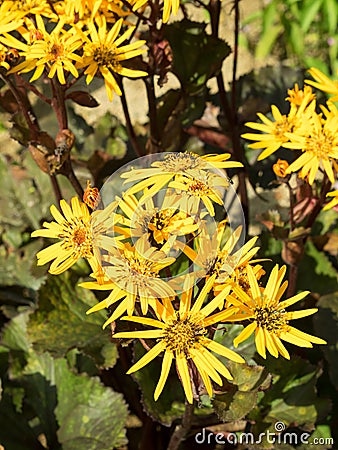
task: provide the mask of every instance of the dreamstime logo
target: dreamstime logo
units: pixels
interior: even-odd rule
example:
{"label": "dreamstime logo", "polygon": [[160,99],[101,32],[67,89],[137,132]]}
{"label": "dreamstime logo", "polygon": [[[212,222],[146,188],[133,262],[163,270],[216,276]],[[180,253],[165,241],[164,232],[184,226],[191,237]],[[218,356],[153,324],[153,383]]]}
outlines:
{"label": "dreamstime logo", "polygon": [[[122,221],[126,235],[130,238],[131,244],[136,250],[135,257],[143,258],[140,264],[149,267],[158,266],[160,253],[152,251],[155,247],[162,252],[163,258],[178,260],[181,254],[192,248],[191,253],[196,253],[195,258],[190,258],[189,264],[178,264],[173,275],[169,270],[163,270],[161,280],[173,288],[176,293],[187,291],[202,278],[206,276],[217,257],[219,247],[218,224],[226,218],[227,232],[227,239],[234,239],[234,247],[224,265],[225,276],[230,276],[241,256],[239,249],[243,246],[245,239],[244,216],[240,201],[232,184],[227,177],[224,170],[218,169],[196,155],[165,152],[141,157],[119,168],[104,184],[100,192],[102,201],[98,208],[106,207],[117,200],[113,214],[116,218],[124,216]],[[121,240],[121,227],[117,221],[118,226],[107,234],[113,247],[110,252],[113,256],[110,264],[106,249],[101,252],[103,269],[110,279],[109,274],[113,269],[116,273],[116,265],[121,266],[120,272],[127,273],[130,261],[126,260]],[[122,290],[133,292],[135,282],[148,286],[158,282],[158,274],[149,270],[143,275],[134,264],[131,271],[137,278],[133,277],[134,283],[126,283],[125,276],[115,276],[114,281]],[[156,297],[168,295],[157,289]],[[197,236],[199,243],[196,247],[191,243]],[[205,187],[206,196],[202,192]]]}
{"label": "dreamstime logo", "polygon": [[195,442],[198,444],[230,444],[235,445],[240,444],[249,445],[266,443],[271,444],[298,445],[306,444],[309,445],[324,445],[333,446],[334,443],[333,438],[328,438],[314,437],[310,439],[311,434],[306,432],[286,432],[286,425],[281,421],[277,421],[274,425],[275,432],[269,431],[263,432],[256,436],[250,432],[240,432],[218,433],[216,434],[204,428],[200,432],[195,435]]}

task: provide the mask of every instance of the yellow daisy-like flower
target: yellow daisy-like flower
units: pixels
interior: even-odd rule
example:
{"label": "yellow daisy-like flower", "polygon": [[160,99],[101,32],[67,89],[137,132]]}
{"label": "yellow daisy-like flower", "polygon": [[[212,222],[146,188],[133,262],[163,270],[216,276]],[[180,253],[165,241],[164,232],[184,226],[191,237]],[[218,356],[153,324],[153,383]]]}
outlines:
{"label": "yellow daisy-like flower", "polygon": [[240,363],[246,362],[240,355],[207,337],[208,333],[208,327],[216,323],[227,320],[238,310],[232,307],[209,316],[224,300],[229,291],[226,289],[203,307],[204,302],[213,285],[213,278],[210,278],[196,299],[195,303],[191,306],[193,288],[183,292],[180,302],[179,312],[174,309],[171,303],[167,301],[166,306],[158,305],[159,320],[142,317],[123,317],[122,320],[127,320],[154,328],[140,331],[114,333],[113,338],[133,338],[156,339],[157,343],[135,364],[129,369],[128,374],[132,373],[142,368],[164,351],[161,374],[154,393],[154,399],[157,400],[163,389],[169,373],[172,362],[175,358],[176,366],[186,397],[189,403],[193,403],[192,381],[188,370],[196,368],[210,397],[212,396],[212,387],[211,380],[222,386],[222,377],[232,380],[229,370],[210,352],[214,352],[231,360]]}
{"label": "yellow daisy-like flower", "polygon": [[42,250],[37,253],[38,265],[43,265],[53,260],[48,272],[54,275],[60,274],[68,269],[82,257],[86,259],[95,273],[99,267],[99,263],[100,255],[99,246],[107,246],[113,244],[112,240],[108,241],[104,234],[113,224],[109,216],[109,208],[103,211],[97,211],[90,214],[87,206],[83,203],[79,201],[77,197],[73,197],[71,201],[71,207],[63,198],[60,202],[62,214],[53,204],[50,209],[51,213],[55,221],[43,223],[44,229],[34,231],[30,236],[37,237],[58,238],[60,241]]}
{"label": "yellow daisy-like flower", "polygon": [[306,83],[318,89],[334,96],[329,99],[334,102],[338,100],[338,80],[332,80],[329,78],[318,69],[312,68],[308,71],[315,81],[309,80],[305,80]]}
{"label": "yellow daisy-like flower", "polygon": [[199,225],[195,221],[193,217],[179,210],[174,196],[170,195],[165,196],[160,208],[155,206],[152,198],[148,198],[144,204],[140,205],[138,199],[133,195],[123,195],[122,199],[118,199],[118,206],[124,214],[117,221],[123,226],[119,227],[115,227],[115,230],[128,238],[140,238],[146,234],[157,244],[164,244],[168,242],[172,244],[177,236],[182,236],[196,231]]}
{"label": "yellow daisy-like flower", "polygon": [[243,167],[243,164],[235,161],[227,161],[232,156],[227,153],[219,155],[214,154],[200,156],[190,152],[188,153],[172,152],[164,155],[163,161],[155,161],[151,163],[151,167],[139,169],[133,169],[128,172],[121,174],[121,177],[126,179],[125,183],[140,181],[136,184],[127,190],[127,194],[134,194],[144,189],[149,188],[144,196],[140,200],[141,203],[145,197],[153,195],[159,191],[173,179],[177,175],[183,175],[196,179],[202,170],[207,171],[211,169],[222,169]]}
{"label": "yellow daisy-like flower", "polygon": [[321,165],[332,183],[334,183],[335,179],[331,161],[338,158],[338,114],[330,114],[324,120],[321,114],[313,113],[310,121],[306,123],[298,130],[293,133],[285,133],[290,142],[284,144],[284,148],[299,149],[303,151],[302,155],[293,162],[286,170],[286,175],[300,170],[299,176],[303,178],[308,177],[308,181],[311,186]]}
{"label": "yellow daisy-like flower", "polygon": [[77,67],[81,68],[85,68],[86,81],[88,85],[98,73],[104,78],[107,94],[110,101],[112,101],[114,92],[121,96],[122,94],[114,76],[114,73],[124,76],[131,77],[138,77],[147,76],[146,72],[138,70],[133,70],[122,66],[121,62],[134,57],[140,55],[147,50],[139,48],[146,43],[143,39],[123,46],[119,46],[129,38],[136,27],[130,27],[118,38],[123,22],[123,19],[118,20],[108,32],[104,16],[97,28],[93,21],[88,22],[87,25],[89,32],[89,37],[82,33],[83,38],[85,42],[83,50],[83,56],[81,61]]}
{"label": "yellow daisy-like flower", "polygon": [[310,292],[306,291],[298,294],[284,301],[280,301],[288,285],[287,281],[282,282],[286,271],[286,265],[279,269],[277,264],[273,269],[270,275],[265,288],[259,286],[255,275],[252,268],[248,266],[247,271],[251,294],[249,295],[242,289],[238,286],[233,288],[236,298],[230,294],[227,298],[228,302],[238,307],[240,311],[230,319],[233,321],[238,320],[249,320],[251,323],[245,327],[241,333],[234,340],[235,348],[255,332],[255,342],[258,353],[264,358],[266,358],[266,349],[276,358],[280,355],[290,360],[290,355],[281,340],[303,347],[312,347],[312,343],[319,344],[327,344],[324,340],[301,331],[288,324],[292,320],[305,317],[313,314],[317,312],[317,308],[288,312],[285,309],[306,297]]}
{"label": "yellow daisy-like flower", "polygon": [[192,178],[182,175],[176,176],[174,180],[169,183],[168,187],[175,189],[178,193],[176,199],[178,207],[189,214],[197,215],[200,209],[200,201],[204,204],[211,216],[215,216],[215,212],[213,202],[223,206],[222,198],[224,191],[229,187],[229,183],[228,179],[210,172],[200,171],[195,173],[196,177]]}
{"label": "yellow daisy-like flower", "polygon": [[[188,246],[182,247],[183,252],[198,266],[203,269],[203,272],[209,276],[216,275],[214,289],[218,291],[223,289],[225,284],[232,284],[234,281],[239,282],[239,277],[245,266],[262,260],[252,260],[253,256],[257,253],[260,247],[254,247],[258,237],[254,237],[236,251],[233,250],[238,244],[241,236],[242,228],[238,227],[233,233],[227,225],[226,220],[219,223],[214,234],[211,237],[206,227],[202,228],[198,240],[198,249],[195,250]],[[224,244],[222,242],[228,233],[232,233],[226,238]],[[238,279],[235,277],[237,272]]]}
{"label": "yellow daisy-like flower", "polygon": [[274,120],[271,120],[261,113],[257,113],[258,116],[263,123],[249,122],[244,125],[262,133],[246,133],[241,136],[242,138],[256,141],[248,146],[249,148],[258,149],[264,149],[258,157],[258,161],[268,157],[290,140],[285,133],[291,133],[298,129],[303,122],[307,121],[315,107],[315,101],[312,101],[310,105],[308,105],[308,100],[304,98],[303,102],[299,107],[292,104],[288,115],[282,115],[277,106],[273,105],[271,107],[272,116]]}
{"label": "yellow daisy-like flower", "polygon": [[65,85],[65,71],[71,73],[76,79],[78,76],[78,72],[72,61],[80,61],[81,57],[74,52],[83,45],[80,37],[71,32],[63,29],[64,24],[61,20],[49,34],[46,30],[43,20],[40,16],[36,16],[37,28],[42,35],[39,39],[35,39],[30,46],[24,43],[16,44],[13,38],[11,41],[21,50],[20,55],[25,57],[25,61],[17,66],[13,67],[9,73],[18,72],[26,72],[35,68],[35,71],[30,80],[31,82],[37,80],[43,73],[47,68],[49,78],[53,78],[56,74],[60,83]]}
{"label": "yellow daisy-like flower", "polygon": [[[163,23],[167,23],[170,17],[171,13],[176,16],[179,8],[180,2],[179,0],[164,0],[163,9]],[[133,10],[135,11],[141,7],[148,3],[148,0],[137,0],[133,6]]]}
{"label": "yellow daisy-like flower", "polygon": [[336,191],[329,192],[327,195],[327,197],[333,197],[333,199],[328,203],[324,206],[323,210],[328,210],[338,205],[338,190],[334,190]]}
{"label": "yellow daisy-like flower", "polygon": [[140,303],[142,313],[146,314],[149,306],[158,298],[167,299],[165,298],[175,297],[175,292],[169,283],[161,279],[159,275],[160,271],[174,262],[175,258],[167,257],[166,254],[148,245],[145,239],[139,239],[133,247],[128,243],[119,248],[110,245],[109,254],[104,261],[109,264],[104,266],[104,271],[106,275],[106,279],[105,283],[99,282],[87,282],[79,284],[86,289],[112,290],[108,297],[87,311],[87,314],[103,309],[108,308],[115,303],[123,299],[103,326],[105,327],[126,312],[128,315],[132,315],[134,311],[136,301]]}

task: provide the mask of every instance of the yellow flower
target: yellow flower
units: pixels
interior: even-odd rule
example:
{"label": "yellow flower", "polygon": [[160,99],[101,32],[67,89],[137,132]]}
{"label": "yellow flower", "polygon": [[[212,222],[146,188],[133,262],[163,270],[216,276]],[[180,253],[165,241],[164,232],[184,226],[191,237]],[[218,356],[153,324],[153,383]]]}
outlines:
{"label": "yellow flower", "polygon": [[323,210],[327,210],[332,208],[338,205],[338,190],[334,190],[336,191],[329,192],[327,195],[327,197],[333,197],[333,198],[329,203],[324,206]]}
{"label": "yellow flower", "polygon": [[147,76],[146,72],[138,70],[133,70],[122,66],[121,62],[142,54],[146,50],[139,48],[147,41],[141,40],[120,47],[120,45],[129,38],[136,27],[129,27],[119,38],[118,35],[123,23],[123,19],[118,20],[111,29],[107,32],[106,21],[103,16],[97,29],[93,21],[88,22],[87,25],[89,32],[89,37],[82,33],[83,38],[85,42],[83,50],[83,55],[82,60],[77,67],[82,68],[86,67],[85,72],[87,85],[88,85],[99,72],[104,79],[107,93],[109,100],[112,101],[113,97],[113,91],[122,96],[121,91],[114,76],[115,73],[123,76],[132,77],[136,77]]}
{"label": "yellow flower", "polygon": [[304,178],[308,176],[308,181],[311,186],[321,165],[332,183],[335,181],[332,165],[332,161],[338,158],[338,114],[329,114],[324,120],[321,114],[313,113],[310,121],[304,122],[303,126],[293,133],[285,133],[290,141],[284,145],[285,148],[298,149],[302,150],[302,155],[291,164],[286,171],[286,175],[300,170],[300,177]]}
{"label": "yellow flower", "polygon": [[211,276],[215,274],[214,292],[218,292],[223,289],[226,285],[233,285],[238,284],[245,275],[243,271],[248,264],[252,264],[262,260],[252,260],[253,256],[258,252],[259,248],[254,246],[259,237],[254,237],[234,252],[234,248],[240,243],[240,239],[242,228],[238,227],[234,232],[227,225],[226,220],[219,223],[214,234],[211,237],[207,227],[202,227],[200,235],[198,237],[198,245],[196,251],[189,246],[180,244],[183,251],[196,265],[203,269],[204,275]]}
{"label": "yellow flower", "polygon": [[333,97],[329,99],[334,102],[338,100],[338,80],[332,80],[322,73],[319,69],[311,68],[309,71],[310,75],[317,81],[305,80],[306,83],[313,86],[318,89],[329,94],[333,95]]}
{"label": "yellow flower", "polygon": [[87,206],[83,203],[79,201],[77,197],[73,197],[71,201],[71,206],[64,200],[60,200],[61,213],[53,204],[50,209],[52,215],[56,221],[48,222],[43,222],[44,229],[37,230],[32,233],[32,237],[37,237],[58,238],[60,241],[42,250],[37,253],[38,265],[43,265],[53,260],[49,272],[55,275],[59,274],[65,271],[78,261],[81,257],[87,259],[91,267],[94,271],[98,271],[100,256],[99,246],[104,246],[111,245],[112,241],[107,242],[107,238],[102,235],[113,225],[109,217],[109,210],[112,206],[103,211],[97,211],[90,214]]}
{"label": "yellow flower", "polygon": [[263,123],[248,122],[244,125],[263,133],[246,133],[241,136],[242,138],[256,141],[248,146],[249,148],[258,149],[264,149],[258,157],[258,161],[268,157],[289,141],[289,139],[286,134],[293,132],[299,128],[310,116],[315,107],[315,100],[308,106],[306,99],[299,107],[292,104],[288,115],[282,115],[278,108],[274,105],[271,106],[272,115],[274,120],[269,119],[261,113],[257,113],[258,116]]}
{"label": "yellow flower", "polygon": [[277,163],[273,165],[273,171],[277,177],[283,178],[287,177],[286,169],[287,170],[289,166],[289,163],[285,160],[278,159]]}
{"label": "yellow flower", "polygon": [[147,245],[146,239],[139,239],[133,247],[128,243],[118,248],[113,246],[109,246],[109,253],[105,259],[105,264],[109,263],[103,267],[107,279],[105,283],[86,282],[79,285],[88,289],[111,290],[110,295],[105,299],[87,311],[87,314],[109,307],[124,298],[103,326],[105,327],[126,312],[128,315],[132,315],[134,310],[136,300],[140,303],[143,315],[147,313],[149,304],[153,303],[155,299],[160,298],[164,299],[175,296],[175,292],[171,286],[170,282],[161,279],[159,275],[160,271],[174,262],[176,258],[171,258],[161,251]]}
{"label": "yellow flower", "polygon": [[309,86],[305,86],[303,90],[300,90],[297,83],[296,82],[293,89],[288,89],[288,95],[289,95],[285,100],[294,105],[297,107],[301,107],[303,104],[308,105],[311,101],[315,99],[316,95],[312,92],[312,88]]}
{"label": "yellow flower", "polygon": [[165,154],[162,161],[154,161],[149,168],[133,169],[126,173],[121,174],[121,178],[126,178],[126,183],[142,180],[127,190],[127,194],[134,194],[144,189],[151,187],[140,200],[141,203],[146,196],[151,196],[163,188],[173,178],[177,175],[184,175],[193,178],[198,178],[198,174],[200,174],[202,170],[207,171],[211,169],[221,169],[241,167],[244,166],[240,163],[235,161],[226,161],[232,156],[227,153],[219,155],[206,155],[200,156],[191,152],[189,153],[172,152]]}
{"label": "yellow flower", "polygon": [[210,352],[214,352],[236,362],[241,363],[245,362],[243,358],[235,352],[212,340],[208,336],[208,327],[218,322],[226,321],[237,309],[232,307],[209,316],[223,301],[228,292],[227,288],[202,308],[204,302],[213,285],[213,278],[210,278],[196,299],[195,303],[191,306],[193,288],[185,291],[181,296],[179,311],[175,311],[170,301],[164,306],[159,305],[160,316],[159,320],[142,317],[123,317],[122,320],[127,320],[149,326],[154,328],[141,331],[122,332],[114,334],[113,338],[133,338],[156,339],[157,343],[135,364],[129,369],[128,374],[132,373],[142,368],[162,352],[164,352],[161,374],[154,393],[154,399],[157,400],[162,391],[168,376],[172,362],[175,358],[178,373],[188,402],[193,403],[192,381],[190,375],[194,370],[198,371],[210,397],[212,396],[212,389],[211,380],[222,386],[222,377],[232,380],[229,370]]}
{"label": "yellow flower", "polygon": [[117,220],[123,227],[115,227],[116,231],[129,238],[139,238],[146,235],[157,244],[165,244],[167,241],[171,246],[177,236],[182,236],[196,231],[199,225],[195,221],[193,217],[183,212],[178,210],[178,206],[176,203],[176,198],[170,195],[165,196],[160,208],[155,206],[152,198],[148,198],[144,204],[140,205],[138,199],[133,195],[123,195],[122,199],[118,198],[118,206],[124,214]]}
{"label": "yellow flower", "polygon": [[21,50],[20,55],[25,57],[25,61],[17,66],[13,67],[9,73],[18,72],[25,72],[36,69],[30,80],[31,82],[37,80],[47,68],[49,78],[53,78],[56,74],[60,83],[64,84],[66,83],[64,71],[69,72],[76,78],[78,77],[78,72],[72,61],[80,61],[81,57],[74,52],[80,48],[82,44],[81,38],[70,31],[63,30],[64,23],[60,21],[53,30],[49,34],[46,30],[41,16],[36,16],[37,28],[40,34],[39,38],[32,41],[32,44],[19,43],[15,38],[8,38],[8,42],[12,42],[12,44]]}
{"label": "yellow flower", "polygon": [[[169,19],[171,13],[176,16],[179,8],[180,1],[178,0],[164,0],[163,11],[163,23],[167,23]],[[137,0],[133,6],[133,10],[135,11],[146,4],[147,4],[148,0]]]}
{"label": "yellow flower", "polygon": [[251,294],[249,295],[238,286],[233,288],[236,298],[231,295],[227,297],[228,302],[239,308],[239,312],[230,319],[231,321],[240,320],[249,320],[250,322],[234,340],[235,348],[242,342],[249,338],[250,335],[255,332],[255,342],[258,353],[264,358],[266,358],[266,348],[276,359],[280,354],[285,358],[290,359],[289,354],[281,340],[303,347],[312,347],[312,343],[319,344],[327,344],[324,340],[301,331],[288,324],[292,320],[305,317],[313,314],[317,312],[317,308],[288,312],[285,309],[306,297],[310,292],[306,291],[298,294],[286,300],[279,302],[287,287],[287,281],[282,283],[286,270],[286,265],[279,269],[277,264],[273,269],[270,275],[265,288],[259,286],[252,268],[248,266],[247,271]]}
{"label": "yellow flower", "polygon": [[195,175],[196,177],[192,178],[182,175],[177,175],[174,180],[169,183],[168,187],[175,189],[177,193],[176,200],[178,207],[189,214],[197,215],[200,209],[200,202],[202,201],[211,216],[215,216],[213,202],[223,206],[222,197],[223,199],[224,190],[229,187],[228,179],[210,172],[198,171]]}

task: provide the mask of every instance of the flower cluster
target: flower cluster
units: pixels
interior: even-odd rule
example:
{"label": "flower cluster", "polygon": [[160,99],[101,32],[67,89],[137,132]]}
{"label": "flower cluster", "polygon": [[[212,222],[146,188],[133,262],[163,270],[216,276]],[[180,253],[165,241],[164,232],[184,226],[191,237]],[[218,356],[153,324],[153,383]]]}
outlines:
{"label": "flower cluster", "polygon": [[[69,0],[62,0],[54,2],[31,0],[16,1],[4,0],[0,7],[0,65],[7,74],[33,72],[30,81],[32,82],[44,75],[68,87],[84,75],[87,85],[96,77],[103,78],[109,100],[112,100],[114,92],[121,96],[119,77],[124,76],[133,78],[146,76],[147,72],[136,67],[134,58],[146,52],[145,40],[131,40],[136,30],[132,24],[134,11],[145,8],[147,1],[125,2],[118,0],[81,0],[76,2]],[[171,11],[176,15],[180,1],[165,0],[163,7],[163,22],[168,21]],[[125,60],[133,59],[130,66],[125,64]]]}
{"label": "flower cluster", "polygon": [[[103,326],[116,322],[111,328],[115,339],[140,339],[147,351],[127,372],[136,372],[162,353],[162,368],[154,395],[156,401],[163,390],[174,362],[188,402],[192,403],[202,392],[213,396],[213,382],[221,386],[224,378],[231,381],[232,373],[214,354],[220,355],[236,363],[246,362],[240,354],[213,339],[216,326],[225,323],[240,323],[244,327],[234,341],[235,348],[254,333],[257,352],[266,359],[266,350],[275,357],[282,356],[290,360],[289,352],[282,341],[304,347],[326,343],[321,339],[307,334],[290,325],[290,321],[316,313],[316,308],[287,312],[286,308],[305,298],[308,292],[298,294],[286,300],[281,300],[288,283],[283,280],[287,268],[275,266],[268,277],[264,288],[261,279],[265,273],[259,259],[253,259],[258,249],[255,237],[244,243],[242,226],[230,227],[232,218],[227,209],[225,200],[232,187],[223,169],[241,167],[240,163],[229,160],[230,154],[200,156],[192,153],[166,153],[151,162],[140,167],[129,167],[114,177],[113,183],[99,193],[88,185],[83,203],[73,197],[70,207],[63,199],[60,204],[62,213],[53,205],[50,210],[56,222],[45,222],[42,229],[34,232],[33,236],[59,238],[58,242],[38,253],[38,264],[44,264],[54,259],[49,270],[52,274],[58,274],[69,268],[81,257],[86,258],[91,266],[93,280],[81,283],[83,288],[108,292],[107,297],[90,309],[87,314],[107,308],[110,316]],[[123,186],[118,196],[115,186]],[[121,321],[127,321],[121,330]]]}
{"label": "flower cluster", "polygon": [[[302,91],[297,85],[288,91],[288,96],[286,100],[289,104],[289,110],[288,114],[282,114],[276,106],[272,105],[271,109],[272,119],[258,112],[258,116],[263,123],[250,122],[245,125],[261,133],[245,133],[241,137],[254,141],[248,147],[262,150],[257,160],[265,159],[282,147],[291,150],[291,164],[286,167],[285,162],[274,167],[275,174],[280,177],[282,172],[284,177],[296,172],[299,177],[306,180],[310,185],[314,184],[315,180],[324,174],[332,184],[335,182],[338,165],[338,110],[332,101],[337,100],[337,82],[329,79],[317,69],[311,69],[310,73],[316,81],[306,80],[307,84]],[[334,95],[325,105],[317,105],[315,96],[310,85]]]}

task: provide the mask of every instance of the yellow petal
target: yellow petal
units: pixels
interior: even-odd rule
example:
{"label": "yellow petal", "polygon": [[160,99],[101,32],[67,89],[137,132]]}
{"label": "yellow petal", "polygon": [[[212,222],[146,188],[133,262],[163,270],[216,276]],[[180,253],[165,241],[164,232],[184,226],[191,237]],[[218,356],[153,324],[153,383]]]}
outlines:
{"label": "yellow petal", "polygon": [[252,322],[252,323],[245,327],[242,331],[234,340],[234,344],[235,348],[242,342],[249,338],[256,329],[257,328],[257,324],[256,322]]}
{"label": "yellow petal", "polygon": [[154,400],[157,401],[162,391],[168,376],[172,362],[173,358],[173,353],[168,351],[165,351],[162,363],[161,372],[160,377],[155,390],[154,395]]}
{"label": "yellow petal", "polygon": [[256,330],[255,342],[258,353],[265,359],[266,359],[266,348],[265,335],[264,330],[260,327],[259,326]]}
{"label": "yellow petal", "polygon": [[191,382],[188,367],[187,361],[184,354],[180,353],[176,356],[176,363],[179,375],[180,375],[181,380],[186,397],[189,403],[192,404],[193,402],[193,398]]}
{"label": "yellow petal", "polygon": [[158,343],[150,350],[135,364],[127,371],[127,374],[130,374],[142,368],[146,365],[162,352],[165,348],[165,344],[162,341]]}
{"label": "yellow petal", "polygon": [[206,338],[203,342],[204,347],[205,347],[218,354],[238,363],[245,363],[245,360],[240,355],[235,352],[216,342]]}

